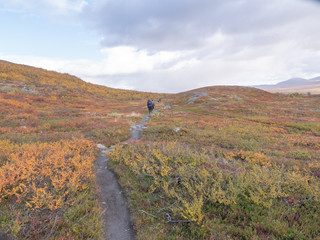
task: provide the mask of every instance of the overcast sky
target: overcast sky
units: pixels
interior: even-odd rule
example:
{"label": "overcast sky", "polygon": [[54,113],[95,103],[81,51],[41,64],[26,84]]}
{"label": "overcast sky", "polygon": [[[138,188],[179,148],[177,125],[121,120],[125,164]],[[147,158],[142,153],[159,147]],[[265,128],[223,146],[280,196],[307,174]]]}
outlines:
{"label": "overcast sky", "polygon": [[200,87],[216,85],[241,85],[272,84],[294,77],[312,78],[320,75],[320,1],[302,0],[144,0],[0,0],[0,59],[25,64],[75,75],[86,81],[112,87],[157,92],[179,92]]}

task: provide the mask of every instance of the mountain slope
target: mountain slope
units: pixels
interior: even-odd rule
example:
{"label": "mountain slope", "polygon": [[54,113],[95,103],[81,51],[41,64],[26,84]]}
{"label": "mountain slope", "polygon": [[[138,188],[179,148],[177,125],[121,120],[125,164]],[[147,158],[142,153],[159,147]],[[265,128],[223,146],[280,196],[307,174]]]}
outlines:
{"label": "mountain slope", "polygon": [[127,90],[115,89],[86,82],[74,76],[67,74],[63,74],[53,71],[49,71],[44,69],[18,64],[11,63],[6,61],[0,60],[0,83],[19,86],[24,86],[32,88],[37,88],[40,94],[50,94],[51,90],[54,92],[62,89],[68,93],[77,92],[86,94],[92,94],[110,98],[115,98],[121,100],[140,99],[144,99],[149,96],[158,97],[163,96],[160,94],[154,94],[143,92]]}
{"label": "mountain slope", "polygon": [[[3,134],[0,137],[5,138],[7,133],[22,132],[21,126],[27,133],[25,138],[36,139],[42,137],[38,133],[46,133],[52,131],[55,135],[59,134],[72,135],[72,132],[77,132],[81,131],[84,135],[93,136],[96,128],[100,128],[107,129],[103,126],[102,122],[107,125],[121,126],[121,119],[133,112],[140,114],[144,112],[145,108],[145,102],[148,97],[158,98],[164,96],[163,94],[155,94],[143,92],[114,89],[85,82],[78,78],[70,75],[27,66],[0,61],[0,102],[2,103],[0,107],[0,126]],[[13,134],[9,134],[11,138],[15,138]],[[41,134],[44,136],[50,136],[50,134]],[[17,136],[16,141],[20,138]],[[11,118],[11,122],[7,121]],[[110,122],[115,119],[113,123]]]}
{"label": "mountain slope", "polygon": [[146,112],[146,98],[162,98],[143,132],[141,140],[119,146],[110,155],[110,166],[118,175],[127,195],[133,215],[134,225],[140,239],[317,239],[320,234],[320,178],[320,100],[318,96],[273,94],[256,88],[224,86],[202,88],[177,94],[165,95],[113,89],[88,83],[69,75],[0,61],[0,229],[16,239],[101,239],[101,210],[97,202],[93,165],[97,142],[109,146],[130,138],[129,126],[139,121]]}
{"label": "mountain slope", "polygon": [[169,96],[163,99],[163,108],[158,112],[154,113],[144,132],[142,141],[132,145],[118,148],[110,155],[115,170],[118,174],[122,185],[130,195],[132,210],[139,239],[284,239],[289,238],[313,239],[318,238],[320,226],[319,187],[320,163],[320,98],[315,96],[273,94],[259,89],[244,87],[221,86],[202,88]]}
{"label": "mountain slope", "polygon": [[95,158],[96,147],[98,143],[109,146],[128,139],[131,135],[129,129],[131,124],[139,120],[147,111],[145,104],[148,97],[159,98],[165,95],[133,91],[119,90],[87,83],[76,77],[69,75],[32,67],[0,61],[0,232],[6,232],[15,239],[99,239],[101,234],[101,211],[97,199],[93,165]]}

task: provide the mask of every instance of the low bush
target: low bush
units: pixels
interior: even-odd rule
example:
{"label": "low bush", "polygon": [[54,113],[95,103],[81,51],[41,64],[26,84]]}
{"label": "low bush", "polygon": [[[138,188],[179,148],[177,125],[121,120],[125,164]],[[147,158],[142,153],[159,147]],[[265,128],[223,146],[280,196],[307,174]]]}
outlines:
{"label": "low bush", "polygon": [[[210,154],[208,150],[196,151],[189,147],[174,142],[169,143],[142,143],[134,145],[127,145],[123,148],[119,147],[109,155],[114,163],[115,167],[122,179],[121,181],[131,194],[133,207],[139,236],[146,236],[142,233],[146,231],[151,232],[147,239],[151,239],[158,234],[151,230],[151,226],[160,224],[165,230],[159,239],[170,239],[174,230],[176,238],[207,239],[216,234],[218,229],[221,236],[229,235],[234,238],[247,239],[268,233],[268,236],[278,239],[285,239],[292,235],[301,239],[314,239],[319,233],[320,225],[314,225],[311,229],[307,219],[315,217],[315,212],[320,213],[319,203],[320,197],[320,180],[309,174],[270,167],[269,158],[262,154],[247,154],[243,153],[224,159],[215,157],[216,155],[213,149]],[[153,218],[151,224],[147,223]]]}
{"label": "low bush", "polygon": [[82,238],[91,239],[95,239],[99,237],[101,233],[101,223],[100,208],[96,205],[93,166],[95,158],[94,153],[94,146],[92,142],[82,139],[75,139],[71,140],[62,140],[57,142],[17,145],[2,140],[0,144],[7,147],[0,149],[2,157],[7,159],[0,169],[0,200],[1,204],[0,229],[7,231],[14,237],[20,239],[26,238],[35,239],[65,239],[69,238],[78,239]]}

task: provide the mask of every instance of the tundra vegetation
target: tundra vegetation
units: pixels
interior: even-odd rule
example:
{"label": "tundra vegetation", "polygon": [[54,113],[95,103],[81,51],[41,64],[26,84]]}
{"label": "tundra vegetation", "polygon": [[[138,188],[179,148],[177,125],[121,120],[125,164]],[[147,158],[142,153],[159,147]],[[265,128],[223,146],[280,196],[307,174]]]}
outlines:
{"label": "tundra vegetation", "polygon": [[[319,239],[320,230],[320,100],[319,96],[294,94],[289,95],[273,94],[257,89],[241,87],[210,87],[173,95],[155,94],[114,89],[87,83],[73,76],[0,61],[0,230],[18,239],[101,239],[101,211],[98,201],[93,167],[98,143],[108,146],[117,144],[116,149],[110,154],[111,166],[116,172],[129,200],[132,218],[138,239]],[[143,139],[129,144],[119,144],[130,137],[129,126],[142,120],[142,116],[147,113],[146,101],[151,95],[154,99],[162,98],[142,135]]]}
{"label": "tundra vegetation", "polygon": [[[99,143],[108,146],[127,140],[130,136],[130,125],[140,120],[145,111],[145,99],[151,96],[147,93],[114,89],[88,83],[67,74],[61,74],[36,68],[0,61],[0,232],[7,233],[12,237],[18,239],[101,239],[101,211],[98,200],[94,172],[94,162],[97,151],[95,146]],[[154,98],[164,96],[154,94]]]}
{"label": "tundra vegetation", "polygon": [[241,87],[210,87],[165,97],[163,108],[153,115],[143,134],[143,139],[135,144],[118,146],[114,152],[109,154],[113,161],[113,167],[120,177],[120,181],[128,193],[133,216],[139,239],[319,239],[320,233],[320,111],[320,97],[314,96],[273,94],[257,89]]}

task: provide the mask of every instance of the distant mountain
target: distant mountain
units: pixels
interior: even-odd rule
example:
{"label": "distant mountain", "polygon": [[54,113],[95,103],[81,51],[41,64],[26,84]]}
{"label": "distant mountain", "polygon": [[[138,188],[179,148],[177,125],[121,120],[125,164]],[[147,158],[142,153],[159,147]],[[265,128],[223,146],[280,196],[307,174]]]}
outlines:
{"label": "distant mountain", "polygon": [[257,88],[271,92],[290,93],[296,93],[294,92],[303,93],[320,94],[320,76],[311,79],[295,78],[294,78],[284,81],[278,83],[273,85],[258,85],[252,86],[256,88]]}
{"label": "distant mountain", "polygon": [[320,80],[320,76],[318,77],[316,77],[309,80]]}

